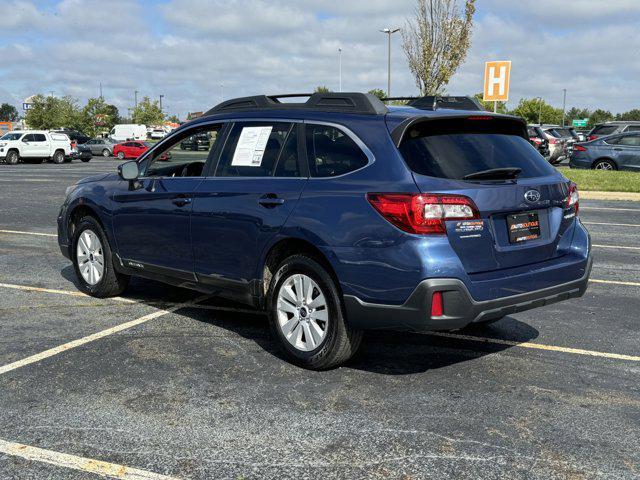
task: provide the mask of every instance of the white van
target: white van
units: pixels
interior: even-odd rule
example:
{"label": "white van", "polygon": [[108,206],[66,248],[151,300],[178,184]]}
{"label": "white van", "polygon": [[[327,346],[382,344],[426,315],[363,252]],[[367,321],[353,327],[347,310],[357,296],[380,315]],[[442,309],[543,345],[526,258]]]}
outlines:
{"label": "white van", "polygon": [[123,142],[129,140],[146,140],[147,136],[147,126],[140,124],[120,124],[114,126],[110,132],[109,135],[110,138],[117,142]]}

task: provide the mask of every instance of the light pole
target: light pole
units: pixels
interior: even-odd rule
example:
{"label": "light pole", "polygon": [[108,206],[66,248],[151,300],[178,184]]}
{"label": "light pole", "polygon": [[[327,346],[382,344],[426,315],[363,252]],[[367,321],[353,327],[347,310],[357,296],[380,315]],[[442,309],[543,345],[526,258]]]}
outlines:
{"label": "light pole", "polygon": [[221,100],[220,100],[221,102],[224,101],[224,85],[222,82],[220,85],[220,90]]}
{"label": "light pole", "polygon": [[134,109],[137,109],[137,96],[139,92],[136,89],[134,92]]}
{"label": "light pole", "polygon": [[566,95],[567,89],[563,89],[563,105],[562,124],[563,128],[565,125],[565,118],[566,100]]}
{"label": "light pole", "polygon": [[339,92],[342,92],[342,48],[340,47],[338,48],[339,64]]}
{"label": "light pole", "polygon": [[388,35],[388,80],[387,93],[387,97],[391,97],[391,34],[398,32],[401,28],[394,28],[394,29],[388,27],[379,31]]}
{"label": "light pole", "polygon": [[538,118],[538,124],[541,125],[541,112],[543,100],[542,97],[537,97],[537,98],[539,101]]}
{"label": "light pole", "polygon": [[160,94],[159,97],[159,105],[160,111],[162,114],[162,100],[165,95],[164,94]]}

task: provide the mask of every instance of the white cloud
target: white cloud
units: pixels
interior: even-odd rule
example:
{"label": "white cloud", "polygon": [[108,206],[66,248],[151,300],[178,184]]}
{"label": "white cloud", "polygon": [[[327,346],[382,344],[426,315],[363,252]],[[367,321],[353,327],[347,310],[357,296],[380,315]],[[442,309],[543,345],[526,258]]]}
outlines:
{"label": "white cloud", "polygon": [[[156,98],[162,92],[168,110],[184,115],[187,111],[207,109],[219,100],[222,82],[226,97],[251,94],[309,91],[319,84],[338,88],[338,47],[343,47],[343,89],[359,91],[386,87],[386,37],[378,31],[385,26],[402,26],[413,10],[414,0],[345,0],[338,2],[327,0],[174,0],[158,5],[142,4],[134,0],[65,0],[46,8],[24,0],[11,2],[0,16],[4,34],[0,44],[0,54],[5,60],[0,76],[4,92],[10,92],[10,98],[23,98],[38,91],[77,95],[82,101],[97,94],[100,80],[107,98],[124,111],[133,104],[133,90]],[[478,3],[473,45],[464,65],[452,80],[447,90],[458,95],[481,91],[483,62],[494,59],[509,59],[513,62],[511,98],[542,96],[559,106],[563,87],[568,89],[568,105],[608,108],[617,111],[638,107],[635,93],[640,85],[639,31],[640,0],[558,2],[550,0],[484,0]],[[399,35],[393,37],[393,94],[415,95],[415,86],[406,66]]]}

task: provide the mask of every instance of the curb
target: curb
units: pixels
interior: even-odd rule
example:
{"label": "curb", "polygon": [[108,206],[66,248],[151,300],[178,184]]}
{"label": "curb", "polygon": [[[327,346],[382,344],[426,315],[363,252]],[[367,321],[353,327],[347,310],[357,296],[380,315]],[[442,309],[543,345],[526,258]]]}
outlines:
{"label": "curb", "polygon": [[590,200],[601,200],[624,201],[635,201],[640,202],[640,193],[628,192],[616,192],[594,191],[586,191],[582,190],[579,194],[581,199]]}

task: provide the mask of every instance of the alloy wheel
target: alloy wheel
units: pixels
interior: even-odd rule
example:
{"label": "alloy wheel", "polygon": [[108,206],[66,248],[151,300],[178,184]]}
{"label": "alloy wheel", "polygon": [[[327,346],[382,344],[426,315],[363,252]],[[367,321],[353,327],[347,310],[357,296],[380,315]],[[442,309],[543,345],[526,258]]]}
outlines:
{"label": "alloy wheel", "polygon": [[613,165],[608,162],[600,162],[596,164],[595,169],[600,170],[613,170]]}
{"label": "alloy wheel", "polygon": [[279,290],[277,300],[277,318],[281,333],[292,346],[298,350],[307,352],[317,349],[326,338],[329,326],[328,307],[325,296],[318,284],[306,274],[293,274],[284,281]]}
{"label": "alloy wheel", "polygon": [[104,257],[103,248],[99,238],[96,233],[89,229],[82,231],[78,239],[76,254],[78,268],[85,282],[90,285],[97,285],[103,277],[104,271]]}

